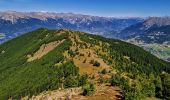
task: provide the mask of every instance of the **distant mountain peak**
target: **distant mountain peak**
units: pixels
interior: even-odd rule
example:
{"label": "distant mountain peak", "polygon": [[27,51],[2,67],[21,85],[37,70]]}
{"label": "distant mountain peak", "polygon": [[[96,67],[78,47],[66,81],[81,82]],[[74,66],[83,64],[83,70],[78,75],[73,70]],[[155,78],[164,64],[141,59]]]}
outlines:
{"label": "distant mountain peak", "polygon": [[130,17],[126,18],[120,17],[121,18],[115,17],[107,17],[93,16],[89,15],[77,14],[71,12],[67,13],[63,13],[49,12],[44,11],[36,12],[24,12],[10,11],[6,11],[4,12],[0,12],[0,19],[2,19],[12,21],[16,20],[20,18],[35,18],[43,20],[47,20],[45,19],[50,18],[56,19],[57,18],[74,19],[79,18],[77,19],[93,20],[109,20],[107,21],[111,20],[110,21],[114,19],[142,19],[140,18],[136,18]]}
{"label": "distant mountain peak", "polygon": [[164,16],[166,17],[149,17],[144,23],[144,25],[150,27],[154,25],[160,26],[164,25],[162,26],[169,25],[170,25],[170,17],[168,16]]}

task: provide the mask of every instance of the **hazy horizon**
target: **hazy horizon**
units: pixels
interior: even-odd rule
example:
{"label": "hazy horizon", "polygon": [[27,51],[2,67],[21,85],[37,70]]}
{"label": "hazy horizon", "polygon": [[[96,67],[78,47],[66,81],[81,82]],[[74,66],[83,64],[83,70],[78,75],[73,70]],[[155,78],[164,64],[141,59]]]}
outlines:
{"label": "hazy horizon", "polygon": [[170,16],[170,6],[169,8],[170,1],[166,0],[41,0],[0,0],[0,11],[6,11],[10,10],[20,12],[41,12],[39,11],[48,12],[67,13],[71,13],[87,15],[99,16],[108,17],[141,17],[156,16],[160,17],[161,16]]}
{"label": "hazy horizon", "polygon": [[166,15],[162,16],[164,15],[160,16],[109,16],[95,15],[83,13],[69,12],[63,12],[49,11],[22,11],[8,10],[3,10],[5,11],[0,10],[0,13],[9,12],[25,13],[30,13],[35,12],[36,13],[40,12],[41,13],[57,13],[55,14],[59,13],[58,14],[62,13],[67,14],[83,15],[92,16],[102,17],[115,18],[143,18],[146,19],[144,18],[155,17],[170,17],[170,15]]}

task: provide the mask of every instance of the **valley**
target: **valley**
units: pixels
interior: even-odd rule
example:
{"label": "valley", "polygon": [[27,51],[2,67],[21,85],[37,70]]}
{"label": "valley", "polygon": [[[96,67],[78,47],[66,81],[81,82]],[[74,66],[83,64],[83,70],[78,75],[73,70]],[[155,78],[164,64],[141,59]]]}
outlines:
{"label": "valley", "polygon": [[165,45],[155,44],[148,44],[144,45],[141,45],[141,47],[142,47],[146,50],[150,52],[159,58],[164,59],[162,60],[170,61],[169,59],[170,57],[170,49],[169,45]]}

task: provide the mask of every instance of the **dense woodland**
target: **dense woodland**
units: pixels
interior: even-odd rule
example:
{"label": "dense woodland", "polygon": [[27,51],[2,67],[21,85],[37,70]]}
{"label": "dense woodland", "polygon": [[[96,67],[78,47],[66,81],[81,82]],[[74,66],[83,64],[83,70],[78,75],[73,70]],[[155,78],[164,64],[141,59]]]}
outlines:
{"label": "dense woodland", "polygon": [[[83,86],[84,90],[83,95],[89,95],[94,92],[95,88],[94,84],[90,84],[86,81],[91,79],[87,75],[81,75],[79,72],[79,68],[75,66],[74,62],[72,60],[68,60],[64,63],[65,59],[63,55],[63,51],[69,50],[70,45],[72,45],[68,32],[60,35],[55,35],[63,30],[56,30],[40,29],[35,31],[28,33],[17,38],[11,40],[1,45],[0,46],[0,99],[9,99],[7,98],[19,99],[25,96],[29,96],[36,95],[44,91],[57,89],[61,88],[65,88]],[[78,34],[81,40],[88,43],[92,45],[90,46],[99,45],[99,41],[109,44],[109,47],[105,45],[101,45],[101,49],[110,55],[103,55],[97,54],[109,65],[115,65],[111,67],[119,71],[116,75],[112,75],[111,79],[103,82],[109,83],[113,86],[119,86],[123,90],[123,94],[126,100],[140,100],[146,97],[154,97],[161,98],[166,100],[170,99],[170,63],[164,61],[157,58],[149,53],[145,51],[141,48],[134,45],[117,40],[103,38],[103,37],[88,34],[70,30],[71,33]],[[27,58],[26,55],[30,54],[34,54],[40,47],[43,44],[58,40],[62,40],[65,39],[65,41],[40,59],[35,60],[31,62],[27,62]],[[100,66],[100,63],[94,61],[90,62],[96,67]],[[70,51],[69,54],[74,57],[77,54]],[[121,75],[123,73],[127,73],[126,78]],[[59,63],[62,62],[62,64],[56,67],[56,63]],[[106,71],[102,71],[102,74],[108,73]],[[95,53],[98,53],[97,49]],[[83,46],[84,44],[80,44]]]}

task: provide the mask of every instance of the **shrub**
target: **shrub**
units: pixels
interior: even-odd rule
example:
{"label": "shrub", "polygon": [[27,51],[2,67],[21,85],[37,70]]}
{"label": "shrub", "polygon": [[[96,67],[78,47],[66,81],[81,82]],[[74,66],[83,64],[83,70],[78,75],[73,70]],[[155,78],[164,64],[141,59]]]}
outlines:
{"label": "shrub", "polygon": [[86,59],[84,59],[83,63],[86,63]]}
{"label": "shrub", "polygon": [[107,72],[106,68],[105,70],[104,68],[101,72],[102,74],[106,74]]}
{"label": "shrub", "polygon": [[87,74],[83,75],[82,75],[79,80],[79,86],[83,86],[83,85],[87,84],[88,76]]}
{"label": "shrub", "polygon": [[92,60],[91,59],[90,64],[94,64],[94,62],[96,61]]}
{"label": "shrub", "polygon": [[170,100],[170,74],[166,74],[166,73],[162,75],[161,76],[163,88],[163,98],[166,100]]}
{"label": "shrub", "polygon": [[68,52],[72,58],[73,57],[76,56],[77,53],[75,51],[69,50]]}
{"label": "shrub", "polygon": [[100,78],[98,80],[100,84],[104,83],[104,80],[102,76],[100,76]]}
{"label": "shrub", "polygon": [[93,65],[94,66],[99,67],[100,65],[101,64],[97,61],[95,61]]}
{"label": "shrub", "polygon": [[94,93],[96,89],[94,84],[86,84],[86,85],[83,89],[83,95],[86,96],[92,95]]}
{"label": "shrub", "polygon": [[91,60],[90,63],[94,65],[93,66],[99,67],[100,65],[101,64],[97,61]]}
{"label": "shrub", "polygon": [[85,55],[81,53],[80,56],[84,56]]}
{"label": "shrub", "polygon": [[64,85],[66,88],[73,87],[77,87],[78,85],[78,79],[74,76],[71,75],[69,76],[65,79]]}

